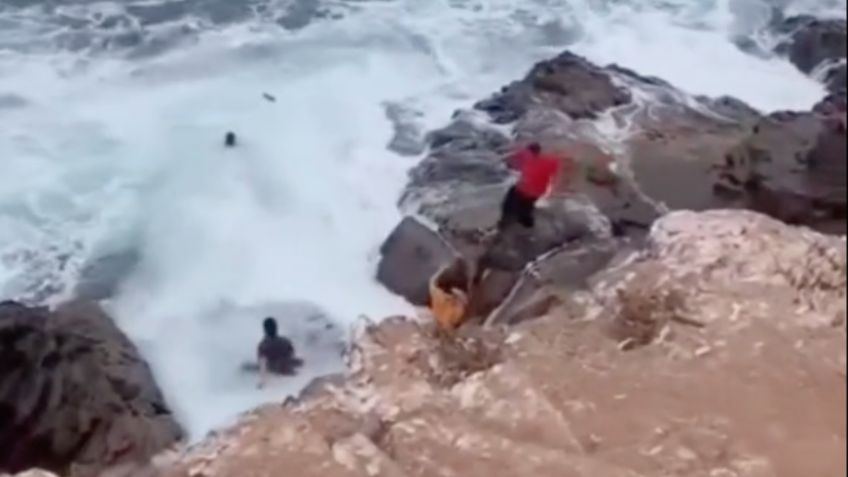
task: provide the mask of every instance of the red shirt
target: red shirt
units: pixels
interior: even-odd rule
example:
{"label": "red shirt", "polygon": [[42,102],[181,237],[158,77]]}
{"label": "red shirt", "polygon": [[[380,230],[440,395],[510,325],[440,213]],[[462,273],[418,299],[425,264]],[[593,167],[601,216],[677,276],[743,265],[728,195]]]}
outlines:
{"label": "red shirt", "polygon": [[546,193],[553,180],[559,171],[560,165],[560,161],[558,157],[542,154],[537,156],[525,148],[514,155],[511,161],[512,165],[520,171],[520,178],[517,186],[517,190],[527,197],[533,199],[539,199]]}

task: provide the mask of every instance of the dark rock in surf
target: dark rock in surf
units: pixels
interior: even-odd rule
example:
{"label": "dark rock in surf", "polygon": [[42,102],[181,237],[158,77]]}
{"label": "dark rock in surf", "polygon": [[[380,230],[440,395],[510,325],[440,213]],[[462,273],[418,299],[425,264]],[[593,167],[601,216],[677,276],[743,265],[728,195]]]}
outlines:
{"label": "dark rock in surf", "polygon": [[848,81],[848,64],[844,61],[843,61],[831,69],[827,72],[824,79],[828,90],[833,93],[844,92],[848,89],[848,85],[846,85],[846,81]]}
{"label": "dark rock in surf", "polygon": [[144,461],[181,438],[182,433],[154,380],[153,375],[135,347],[100,308],[92,304],[79,302],[66,305],[53,312],[43,308],[31,308],[12,302],[0,303],[0,471],[19,471],[37,466],[67,476],[72,465],[76,476],[97,476],[108,466]]}
{"label": "dark rock in surf", "polygon": [[130,250],[101,256],[90,261],[83,266],[74,294],[77,299],[89,301],[95,301],[107,299],[113,297],[122,283],[139,263],[141,257],[138,251]]}
{"label": "dark rock in surf", "polygon": [[384,106],[386,116],[392,124],[394,133],[388,145],[388,149],[402,156],[417,156],[423,153],[426,149],[425,136],[418,122],[421,117],[420,113],[399,103],[387,103]]}
{"label": "dark rock in surf", "polygon": [[509,123],[518,120],[536,103],[544,103],[550,105],[574,119],[595,118],[602,112],[611,108],[629,103],[632,99],[628,91],[615,85],[607,72],[583,58],[566,51],[554,59],[538,63],[523,80],[508,85],[491,98],[476,104],[477,109],[487,112],[496,123]]}
{"label": "dark rock in surf", "polygon": [[[786,36],[785,40],[778,44],[776,52],[786,56],[798,69],[807,74],[811,74],[818,69],[826,65],[833,65],[846,59],[846,55],[848,36],[846,32],[846,19],[820,19],[810,16],[803,15],[788,18],[778,22],[774,28],[777,34]],[[825,81],[832,92],[845,90],[844,71],[844,65],[840,70],[838,66]]]}
{"label": "dark rock in surf", "polygon": [[405,217],[381,246],[381,258],[377,273],[377,280],[391,291],[405,298],[414,305],[425,306],[429,304],[429,280],[443,266],[455,259],[456,255],[449,245],[435,232],[413,217]]}

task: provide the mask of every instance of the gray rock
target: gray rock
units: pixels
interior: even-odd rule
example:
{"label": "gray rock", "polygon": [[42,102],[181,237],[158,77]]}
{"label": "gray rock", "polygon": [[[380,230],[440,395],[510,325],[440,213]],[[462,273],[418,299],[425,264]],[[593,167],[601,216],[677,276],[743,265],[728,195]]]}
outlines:
{"label": "gray rock", "polygon": [[[811,113],[776,113],[765,119],[755,127],[753,133],[727,155],[717,185],[725,194],[736,199],[741,206],[765,213],[788,223],[808,225],[823,231],[845,234],[846,227],[846,135],[844,109],[829,116]],[[838,103],[817,106],[820,111],[830,108],[838,108]]]}
{"label": "gray rock", "polygon": [[145,460],[181,438],[182,433],[154,380],[151,371],[134,346],[99,307],[90,303],[77,302],[63,306],[53,312],[43,308],[29,308],[13,302],[0,303],[0,469],[13,472],[35,467],[44,468],[66,476],[72,464],[77,475],[94,476],[107,466]]}
{"label": "gray rock", "polygon": [[787,38],[776,47],[776,52],[787,56],[792,63],[805,74],[810,74],[823,63],[839,61],[846,58],[846,41],[848,37],[846,33],[846,19],[819,19],[808,16],[795,16],[783,20],[774,27],[778,34],[786,35]]}
{"label": "gray rock", "polygon": [[377,280],[393,292],[405,298],[414,305],[425,306],[429,304],[429,281],[441,267],[455,259],[456,254],[448,244],[435,232],[413,217],[405,217],[390,235],[381,247],[381,259],[378,266]]}
{"label": "gray rock", "polygon": [[110,298],[114,295],[122,282],[138,264],[140,257],[138,252],[131,250],[102,256],[94,259],[84,265],[81,271],[79,280],[74,293],[78,299],[95,301]]}
{"label": "gray rock", "polygon": [[477,108],[488,113],[496,123],[510,123],[519,119],[536,103],[542,103],[552,106],[574,119],[595,118],[602,112],[610,108],[630,103],[632,98],[628,91],[615,85],[607,71],[568,51],[553,59],[538,63],[523,80],[513,83],[491,98],[476,104]]}

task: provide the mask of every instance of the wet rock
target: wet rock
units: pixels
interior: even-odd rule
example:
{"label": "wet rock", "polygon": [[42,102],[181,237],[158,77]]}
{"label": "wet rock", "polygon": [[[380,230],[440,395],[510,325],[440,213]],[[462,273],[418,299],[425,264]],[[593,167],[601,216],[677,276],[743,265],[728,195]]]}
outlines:
{"label": "wet rock", "polygon": [[814,106],[813,111],[819,114],[830,117],[834,116],[845,115],[848,108],[848,94],[844,92],[830,94]]}
{"label": "wet rock", "polygon": [[123,281],[131,272],[139,262],[141,255],[136,251],[123,252],[105,255],[94,259],[84,265],[80,273],[80,277],[73,295],[79,299],[89,301],[101,300],[113,297]]}
{"label": "wet rock", "polygon": [[496,151],[501,150],[509,144],[510,140],[501,130],[488,126],[484,118],[471,112],[459,111],[449,125],[443,128],[435,130],[427,135],[427,143],[432,150],[443,154],[451,154],[472,151]]}
{"label": "wet rock", "polygon": [[787,18],[781,21],[774,27],[777,33],[787,36],[785,40],[778,44],[776,51],[780,54],[786,55],[793,64],[806,74],[811,74],[818,68],[825,64],[837,62],[846,58],[846,41],[848,37],[846,33],[846,21],[842,19],[819,19],[809,16],[804,15]]}
{"label": "wet rock", "polygon": [[[788,223],[808,225],[825,231],[844,234],[846,229],[846,137],[844,117],[827,117],[811,113],[777,113],[757,124],[753,133],[727,155],[717,187],[744,207],[766,213]],[[819,105],[820,110],[837,107],[835,103]]]}
{"label": "wet rock", "polygon": [[488,99],[477,104],[476,108],[488,113],[496,123],[509,123],[518,120],[536,103],[544,103],[550,105],[574,119],[594,118],[607,109],[629,103],[632,99],[630,93],[614,84],[609,74],[601,68],[570,52],[566,52],[553,59],[536,64],[524,79],[507,86],[499,93]]}
{"label": "wet rock", "polygon": [[825,82],[829,91],[834,93],[839,92],[845,92],[848,87],[846,85],[846,81],[848,81],[848,65],[843,61],[835,67],[830,70],[825,76]]}
{"label": "wet rock", "polygon": [[389,143],[388,148],[392,151],[404,156],[417,156],[423,153],[426,149],[425,136],[418,122],[421,118],[421,114],[414,110],[397,103],[386,103],[385,108],[386,117],[392,122],[394,133]]}
{"label": "wet rock", "polygon": [[429,279],[443,266],[455,259],[456,255],[448,244],[435,232],[413,217],[405,217],[381,246],[381,258],[377,272],[377,280],[393,292],[405,298],[414,305],[425,306],[429,304]]}
{"label": "wet rock", "polygon": [[66,305],[52,312],[42,308],[29,308],[13,302],[0,303],[0,429],[0,469],[14,472],[38,466],[65,475],[72,464],[76,475],[93,476],[108,465],[145,460],[182,437],[181,431],[154,381],[151,371],[134,346],[105,313],[94,304],[79,302]]}

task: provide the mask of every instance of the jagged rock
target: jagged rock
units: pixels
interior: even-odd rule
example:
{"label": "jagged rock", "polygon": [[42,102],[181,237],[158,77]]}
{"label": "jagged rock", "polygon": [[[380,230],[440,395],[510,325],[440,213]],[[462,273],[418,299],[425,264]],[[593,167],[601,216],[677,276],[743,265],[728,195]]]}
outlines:
{"label": "jagged rock", "polygon": [[486,112],[498,123],[509,123],[520,119],[537,103],[547,104],[574,119],[594,118],[607,109],[629,103],[632,99],[629,92],[615,85],[607,72],[584,59],[569,52],[565,52],[554,59],[542,62],[534,66],[525,79],[507,86],[499,94],[477,104],[476,108]]}
{"label": "jagged rock", "polygon": [[429,280],[443,266],[449,263],[457,256],[451,248],[437,233],[413,217],[405,217],[390,235],[381,247],[381,258],[377,272],[378,281],[395,293],[407,299],[410,303],[421,306],[429,305]]}
{"label": "jagged rock", "polygon": [[843,92],[844,93],[848,87],[845,82],[848,82],[848,65],[844,60],[828,70],[824,76],[824,80],[828,90],[833,93]]}
{"label": "jagged rock", "polygon": [[[742,206],[766,213],[789,223],[808,225],[836,233],[846,233],[846,133],[843,119],[836,117],[827,118],[814,113],[776,113],[765,119],[756,126],[752,135],[727,154],[717,186],[730,198],[736,198]],[[831,106],[822,105],[818,109],[823,110]]]}
{"label": "jagged rock", "polygon": [[779,23],[775,28],[778,33],[786,35],[788,38],[777,46],[776,51],[787,56],[803,73],[810,74],[817,68],[826,63],[833,63],[846,58],[846,21],[842,19],[820,19],[810,16],[803,15],[788,18]]}
{"label": "jagged rock", "polygon": [[0,303],[0,449],[0,469],[15,471],[38,466],[64,474],[73,468],[75,475],[94,476],[104,467],[125,462],[142,461],[181,438],[181,431],[154,381],[151,371],[131,342],[95,304],[77,302],[63,306],[53,312],[40,308],[29,308],[13,302]]}
{"label": "jagged rock", "polygon": [[535,274],[522,274],[515,284],[509,289],[507,296],[499,301],[496,307],[487,309],[486,320],[487,325],[513,325],[546,315],[550,310],[563,303],[560,292],[572,293],[589,287],[591,278],[610,264],[616,256],[626,249],[626,245],[612,239],[595,239],[580,241],[546,256],[535,264]]}
{"label": "jagged rock", "polygon": [[844,92],[838,93],[833,93],[828,95],[821,101],[814,106],[813,111],[828,117],[840,116],[844,117],[848,108],[848,93]]}
{"label": "jagged rock", "polygon": [[81,269],[79,279],[74,294],[78,299],[96,301],[111,298],[124,280],[140,262],[140,253],[136,250],[129,250],[100,256],[86,263]]}

